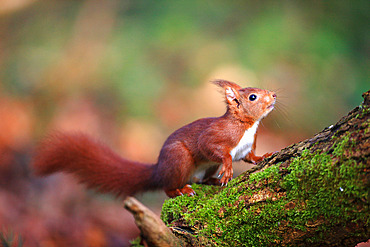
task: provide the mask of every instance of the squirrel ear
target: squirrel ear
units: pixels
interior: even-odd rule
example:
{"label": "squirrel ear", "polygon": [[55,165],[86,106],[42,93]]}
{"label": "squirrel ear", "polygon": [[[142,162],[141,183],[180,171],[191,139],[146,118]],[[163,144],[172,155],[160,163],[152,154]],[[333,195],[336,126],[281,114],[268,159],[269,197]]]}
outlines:
{"label": "squirrel ear", "polygon": [[225,90],[225,96],[227,103],[231,105],[235,105],[235,103],[238,108],[240,103],[239,101],[240,95],[238,91],[241,87],[235,83],[223,80],[215,80],[217,81],[213,81],[213,83],[221,87]]}
{"label": "squirrel ear", "polygon": [[240,103],[239,100],[239,96],[240,98],[239,92],[234,89],[235,88],[230,87],[226,87],[225,92],[225,96],[228,104],[236,104],[238,108]]}

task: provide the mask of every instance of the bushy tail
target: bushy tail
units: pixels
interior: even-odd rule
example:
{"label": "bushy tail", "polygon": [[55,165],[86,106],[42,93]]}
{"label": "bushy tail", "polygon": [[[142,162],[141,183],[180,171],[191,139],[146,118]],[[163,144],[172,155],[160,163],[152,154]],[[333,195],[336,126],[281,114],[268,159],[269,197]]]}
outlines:
{"label": "bushy tail", "polygon": [[73,174],[83,183],[87,184],[88,187],[97,189],[101,192],[107,192],[122,196],[132,195],[139,192],[156,189],[160,186],[156,183],[154,174],[157,166],[130,161],[122,158],[106,146],[89,138],[88,136],[78,133],[60,133],[58,132],[51,135],[43,141],[37,150],[33,163],[33,167],[37,175],[47,175],[52,173],[61,171]]}

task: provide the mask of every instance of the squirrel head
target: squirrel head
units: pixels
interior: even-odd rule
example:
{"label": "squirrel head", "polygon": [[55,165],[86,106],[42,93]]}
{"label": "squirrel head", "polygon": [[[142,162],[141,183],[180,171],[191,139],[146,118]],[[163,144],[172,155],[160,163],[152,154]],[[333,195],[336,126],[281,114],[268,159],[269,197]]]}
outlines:
{"label": "squirrel head", "polygon": [[223,90],[225,95],[225,100],[227,104],[228,111],[232,114],[238,119],[244,122],[254,122],[259,121],[263,118],[267,116],[273,109],[276,101],[276,93],[274,92],[262,89],[249,87],[245,88],[241,87],[235,83],[223,80],[217,80],[212,82],[224,89]]}

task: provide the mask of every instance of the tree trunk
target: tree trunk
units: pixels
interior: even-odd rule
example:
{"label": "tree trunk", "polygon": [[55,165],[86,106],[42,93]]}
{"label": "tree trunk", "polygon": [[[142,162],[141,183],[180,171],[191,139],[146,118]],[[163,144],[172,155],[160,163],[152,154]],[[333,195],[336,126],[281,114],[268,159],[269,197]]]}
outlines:
{"label": "tree trunk", "polygon": [[364,102],[335,124],[325,129],[312,138],[290,146],[275,154],[233,180],[225,187],[192,185],[198,195],[191,197],[184,196],[167,200],[163,206],[162,219],[178,238],[182,239],[190,246],[353,246],[370,238],[369,227],[369,179],[370,163],[369,159],[370,147],[369,137],[370,133],[370,91],[363,94]]}

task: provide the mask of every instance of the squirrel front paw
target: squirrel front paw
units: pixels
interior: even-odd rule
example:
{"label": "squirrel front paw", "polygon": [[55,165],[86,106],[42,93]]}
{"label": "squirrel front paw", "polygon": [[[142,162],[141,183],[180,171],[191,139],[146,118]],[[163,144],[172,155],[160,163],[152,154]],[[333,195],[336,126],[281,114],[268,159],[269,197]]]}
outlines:
{"label": "squirrel front paw", "polygon": [[257,156],[253,153],[255,152],[251,152],[243,159],[246,163],[247,162],[254,164],[258,164],[260,162],[264,159],[271,156],[272,155],[278,152],[273,152],[265,153],[265,154],[261,156]]}
{"label": "squirrel front paw", "polygon": [[233,169],[231,168],[225,168],[225,166],[224,165],[219,173],[218,177],[220,178],[222,175],[222,179],[221,177],[220,182],[221,186],[226,186],[229,181],[233,178]]}

